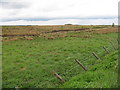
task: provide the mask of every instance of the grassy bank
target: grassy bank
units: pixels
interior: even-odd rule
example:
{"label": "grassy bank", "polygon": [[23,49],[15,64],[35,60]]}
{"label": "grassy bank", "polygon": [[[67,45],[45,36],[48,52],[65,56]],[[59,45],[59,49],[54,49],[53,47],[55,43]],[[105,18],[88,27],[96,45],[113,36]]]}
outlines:
{"label": "grassy bank", "polygon": [[116,51],[106,56],[100,61],[99,62],[99,63],[93,66],[92,67],[89,71],[85,72],[82,73],[74,77],[69,81],[65,83],[65,84],[60,87],[65,88],[114,88],[118,87],[118,83],[119,84],[117,81],[118,77],[118,52]]}

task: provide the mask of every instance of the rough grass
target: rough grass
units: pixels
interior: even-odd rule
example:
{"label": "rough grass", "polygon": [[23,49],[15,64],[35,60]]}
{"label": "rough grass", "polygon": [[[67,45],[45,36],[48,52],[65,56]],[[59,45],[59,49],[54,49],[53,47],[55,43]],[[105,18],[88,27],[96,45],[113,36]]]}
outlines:
{"label": "rough grass", "polygon": [[105,57],[97,64],[93,66],[92,67],[89,71],[85,72],[82,73],[74,77],[69,81],[65,83],[65,84],[60,87],[65,88],[117,88],[118,86],[118,81],[117,83],[118,75],[118,52],[117,51],[110,54]]}
{"label": "rough grass", "polygon": [[[47,39],[43,37],[32,37],[35,38],[31,40],[23,39],[16,40],[10,41],[4,41],[3,44],[3,88],[13,88],[17,86],[22,88],[27,87],[39,87],[39,88],[43,87],[47,88],[47,87],[51,88],[55,87],[59,87],[61,84],[58,79],[56,79],[52,74],[53,69],[55,71],[59,74],[67,81],[68,81],[73,77],[83,72],[82,68],[77,68],[80,66],[73,60],[77,59],[81,59],[80,60],[87,68],[91,68],[95,63],[96,65],[96,58],[92,56],[91,52],[96,52],[101,58],[106,54],[103,48],[101,47],[106,46],[110,51],[114,51],[110,44],[110,41],[113,41],[114,44],[117,48],[117,43],[116,39],[118,34],[116,32],[103,34],[87,32],[70,32],[66,33],[69,37],[60,37],[52,39]],[[71,37],[71,35],[73,36],[77,35],[82,37]],[[92,37],[85,38],[86,35]]]}
{"label": "rough grass", "polygon": [[81,29],[84,28],[90,28],[94,29],[99,28],[103,28],[112,27],[108,25],[95,25],[91,26],[87,25],[89,26],[85,25],[87,26],[77,25],[52,25],[54,26],[50,25],[52,26],[3,26],[2,29],[3,33],[1,34],[6,35],[40,35],[42,33],[55,30],[64,30],[62,31],[67,30]]}

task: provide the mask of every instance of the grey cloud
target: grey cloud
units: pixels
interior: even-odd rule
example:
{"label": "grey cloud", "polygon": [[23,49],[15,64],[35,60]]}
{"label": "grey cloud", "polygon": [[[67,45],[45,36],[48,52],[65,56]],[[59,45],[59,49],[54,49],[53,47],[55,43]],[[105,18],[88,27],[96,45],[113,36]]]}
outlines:
{"label": "grey cloud", "polygon": [[6,18],[2,19],[2,21],[1,22],[14,21],[24,20],[29,21],[43,21],[56,20],[64,20],[62,19],[66,20],[69,19],[82,20],[92,20],[90,19],[94,20],[98,20],[101,19],[106,20],[113,19],[117,19],[117,16],[113,16],[109,17],[105,16],[101,17],[103,16],[99,17],[101,16],[97,17],[86,17],[82,18],[76,17],[68,17],[60,18],[62,17],[57,18],[53,18],[41,17],[33,17],[29,18],[31,17],[25,18],[27,17],[23,18],[24,17],[20,18]]}
{"label": "grey cloud", "polygon": [[7,2],[1,1],[3,2],[0,2],[2,4],[2,8],[11,9],[20,9],[29,7],[29,4],[24,2],[25,3],[21,2]]}

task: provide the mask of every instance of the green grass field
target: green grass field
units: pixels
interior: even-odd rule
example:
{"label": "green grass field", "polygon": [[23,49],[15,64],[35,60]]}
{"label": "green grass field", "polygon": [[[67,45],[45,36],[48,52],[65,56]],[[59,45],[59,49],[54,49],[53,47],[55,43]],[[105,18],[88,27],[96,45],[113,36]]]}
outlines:
{"label": "green grass field", "polygon": [[[56,37],[55,35],[61,35],[62,33],[57,33],[53,35],[56,38],[52,39],[48,39],[41,36],[34,36],[32,40],[21,39],[21,37],[17,40],[11,40],[3,41],[3,73],[2,71],[3,77],[3,88],[14,88],[18,86],[18,87],[23,88],[44,88],[42,87],[49,88],[79,88],[83,87],[88,88],[86,87],[97,88],[104,88],[109,87],[107,88],[117,87],[117,81],[116,83],[117,77],[117,51],[113,49],[109,41],[113,42],[114,46],[118,47],[117,43],[118,33],[116,32],[111,32],[107,31],[107,33],[101,32],[103,33],[96,32],[96,30],[92,30],[90,31],[82,31],[74,32],[76,31],[68,32],[64,33],[67,37]],[[66,82],[64,84],[59,81],[51,72],[56,71],[63,78],[64,78]],[[88,69],[88,72],[85,72],[75,61],[75,59],[79,59],[84,66]],[[92,52],[95,52],[101,59],[102,60],[97,60],[92,54]],[[105,45],[110,52],[109,56],[108,54],[107,56],[106,53],[103,48]],[[53,34],[48,34],[49,37]],[[102,85],[101,82],[105,82]],[[98,31],[102,31],[102,28],[101,30]]]}

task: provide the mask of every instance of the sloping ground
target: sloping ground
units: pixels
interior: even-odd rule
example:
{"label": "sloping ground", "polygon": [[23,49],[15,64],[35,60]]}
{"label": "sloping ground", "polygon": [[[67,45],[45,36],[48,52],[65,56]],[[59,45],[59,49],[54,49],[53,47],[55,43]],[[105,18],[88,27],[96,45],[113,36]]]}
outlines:
{"label": "sloping ground", "polygon": [[104,57],[103,60],[96,62],[99,64],[94,65],[88,72],[84,72],[74,77],[69,81],[65,83],[61,86],[59,87],[66,88],[114,88],[118,87],[117,79],[119,78],[117,78],[118,72],[117,73],[118,67],[118,51],[116,51]]}

